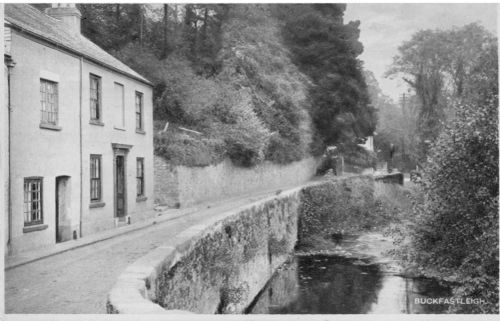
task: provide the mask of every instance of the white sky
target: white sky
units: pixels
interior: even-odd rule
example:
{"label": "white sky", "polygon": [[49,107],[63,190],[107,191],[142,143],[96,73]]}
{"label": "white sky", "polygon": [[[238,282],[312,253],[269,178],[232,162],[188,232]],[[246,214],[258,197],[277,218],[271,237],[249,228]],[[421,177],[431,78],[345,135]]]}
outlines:
{"label": "white sky", "polygon": [[496,35],[497,31],[497,18],[498,8],[496,4],[474,4],[460,3],[456,4],[448,3],[443,4],[427,3],[414,4],[406,3],[388,3],[384,4],[364,3],[348,3],[344,18],[345,23],[354,20],[361,20],[360,31],[361,29],[360,39],[364,47],[364,52],[359,58],[365,62],[365,68],[374,73],[383,92],[397,101],[400,94],[406,92],[407,88],[401,79],[390,80],[382,76],[392,62],[392,57],[397,54],[397,49],[404,41],[409,40],[416,31],[423,29],[448,29],[454,26],[462,26],[473,22],[477,22]]}

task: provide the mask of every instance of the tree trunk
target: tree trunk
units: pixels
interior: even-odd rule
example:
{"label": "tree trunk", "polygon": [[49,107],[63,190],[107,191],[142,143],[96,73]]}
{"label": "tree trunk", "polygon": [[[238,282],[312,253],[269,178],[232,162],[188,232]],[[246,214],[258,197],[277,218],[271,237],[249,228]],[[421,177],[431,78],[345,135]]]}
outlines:
{"label": "tree trunk", "polygon": [[142,5],[139,5],[140,24],[140,36],[139,34],[140,45],[141,49],[143,46],[143,42],[144,22],[144,16],[142,8]]}
{"label": "tree trunk", "polygon": [[164,4],[164,10],[163,25],[164,29],[163,36],[163,45],[162,58],[166,58],[168,51],[168,4]]}
{"label": "tree trunk", "polygon": [[119,26],[121,18],[121,9],[120,4],[116,4],[115,11],[115,20],[117,27]]}
{"label": "tree trunk", "polygon": [[207,39],[207,32],[208,14],[208,9],[209,8],[205,7],[203,23],[202,38],[202,46],[206,47],[208,42]]}

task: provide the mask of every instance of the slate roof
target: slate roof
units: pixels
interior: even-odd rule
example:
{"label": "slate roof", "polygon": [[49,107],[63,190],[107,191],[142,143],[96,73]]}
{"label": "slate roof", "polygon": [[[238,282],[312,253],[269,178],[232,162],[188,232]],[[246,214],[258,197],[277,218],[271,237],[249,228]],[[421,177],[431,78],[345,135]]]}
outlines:
{"label": "slate roof", "polygon": [[68,27],[61,21],[51,17],[28,4],[5,4],[5,20],[22,31],[42,39],[59,47],[69,51],[110,69],[123,73],[135,79],[151,85],[149,81],[139,74],[89,40],[81,34],[68,31]]}

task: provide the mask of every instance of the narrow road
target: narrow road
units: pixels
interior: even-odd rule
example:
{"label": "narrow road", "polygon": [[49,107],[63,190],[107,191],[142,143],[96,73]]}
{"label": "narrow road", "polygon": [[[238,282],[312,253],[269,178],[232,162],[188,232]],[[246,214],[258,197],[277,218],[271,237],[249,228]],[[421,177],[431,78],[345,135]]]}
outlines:
{"label": "narrow road", "polygon": [[248,196],[212,205],[198,212],[181,217],[107,240],[65,252],[5,271],[5,313],[43,314],[76,313],[106,313],[106,297],[118,277],[125,268],[139,258],[155,248],[170,240],[176,234],[189,227],[226,211],[272,195],[275,192],[267,192],[257,195]]}

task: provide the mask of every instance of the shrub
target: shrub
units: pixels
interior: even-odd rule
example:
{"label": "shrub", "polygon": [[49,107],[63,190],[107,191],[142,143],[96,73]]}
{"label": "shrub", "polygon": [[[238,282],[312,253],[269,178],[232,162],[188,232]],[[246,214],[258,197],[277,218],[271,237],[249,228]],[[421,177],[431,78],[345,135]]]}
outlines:
{"label": "shrub", "polygon": [[225,145],[223,141],[219,139],[212,139],[193,137],[186,133],[170,131],[163,134],[155,134],[154,138],[155,154],[161,156],[174,165],[181,165],[193,167],[200,166],[206,166],[219,163],[224,159],[225,153]]}
{"label": "shrub", "polygon": [[498,100],[496,97],[485,104],[467,105],[456,105],[456,116],[446,127],[432,147],[428,164],[424,172],[422,183],[424,202],[415,207],[415,228],[412,232],[410,245],[404,249],[409,263],[417,266],[423,273],[459,283],[453,293],[458,296],[480,298],[486,300],[486,304],[469,306],[455,306],[453,312],[498,313],[498,280],[499,276],[498,221],[498,116],[497,112]]}
{"label": "shrub", "polygon": [[377,156],[374,152],[366,150],[366,149],[358,145],[354,144],[339,145],[339,152],[344,158],[344,162],[346,166],[346,172],[352,171],[362,173],[363,169],[370,168],[375,168],[377,164]]}
{"label": "shrub", "polygon": [[210,130],[216,137],[220,137],[224,140],[227,150],[227,154],[234,163],[241,166],[248,167],[255,165],[264,159],[264,152],[267,146],[270,134],[253,110],[248,95],[243,91],[238,91],[226,89],[224,102],[220,102],[219,106],[224,106],[225,112],[223,116],[231,120],[224,122],[213,122]]}
{"label": "shrub", "polygon": [[179,123],[189,127],[198,127],[207,121],[210,115],[208,111],[216,104],[219,97],[219,85],[214,81],[195,74],[189,61],[184,58],[171,56],[164,61],[162,66],[165,71],[162,75],[162,80],[165,85],[164,91],[158,100],[155,105],[155,119],[167,119],[172,122]]}
{"label": "shrub", "polygon": [[335,233],[354,233],[366,229],[375,228],[374,221],[376,214],[372,209],[374,208],[373,195],[373,181],[364,179],[354,178],[338,181],[333,180],[327,183],[307,188],[303,191],[300,218],[300,234],[299,238],[306,238],[313,235],[321,235],[325,236]]}
{"label": "shrub", "polygon": [[155,140],[157,153],[179,165],[194,166],[204,166],[217,163],[227,156],[236,164],[244,167],[252,166],[264,159],[264,153],[269,137],[269,132],[254,112],[249,95],[243,90],[238,90],[219,79],[201,77],[195,74],[187,61],[174,57],[166,59],[165,65],[172,71],[165,75],[165,90],[156,107],[156,114],[164,117],[177,126],[183,126],[202,132],[202,136],[196,137],[184,134],[165,134]]}
{"label": "shrub", "polygon": [[308,80],[291,61],[289,52],[283,44],[278,23],[272,16],[267,5],[236,5],[231,8],[228,18],[223,27],[223,35],[224,45],[219,55],[223,63],[222,71],[218,77],[222,82],[234,84],[238,88],[245,89],[251,98],[249,104],[263,125],[272,135],[263,155],[265,159],[278,163],[287,163],[301,159],[309,153],[309,145],[311,141],[311,121],[308,114],[307,89]]}

